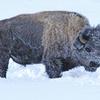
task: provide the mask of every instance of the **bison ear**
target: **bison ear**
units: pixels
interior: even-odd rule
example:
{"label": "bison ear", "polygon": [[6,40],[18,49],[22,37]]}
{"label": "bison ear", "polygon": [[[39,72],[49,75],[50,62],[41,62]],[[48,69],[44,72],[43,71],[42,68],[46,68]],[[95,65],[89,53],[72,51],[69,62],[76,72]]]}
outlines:
{"label": "bison ear", "polygon": [[79,33],[79,38],[80,42],[84,44],[88,41],[89,41],[89,40],[91,36],[91,28],[89,27],[84,27]]}

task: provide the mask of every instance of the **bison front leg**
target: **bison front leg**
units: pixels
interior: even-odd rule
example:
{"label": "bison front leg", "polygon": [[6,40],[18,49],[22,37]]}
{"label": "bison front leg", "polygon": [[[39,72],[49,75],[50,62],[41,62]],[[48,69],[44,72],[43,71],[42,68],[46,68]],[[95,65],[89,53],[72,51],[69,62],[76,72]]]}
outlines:
{"label": "bison front leg", "polygon": [[52,59],[44,60],[43,63],[44,63],[46,67],[46,71],[50,79],[51,78],[57,78],[61,77],[62,68],[62,64],[60,59],[58,58],[50,58]]}
{"label": "bison front leg", "polygon": [[0,48],[0,77],[5,78],[6,78],[6,73],[8,68],[9,58],[9,50],[8,50],[5,48]]}

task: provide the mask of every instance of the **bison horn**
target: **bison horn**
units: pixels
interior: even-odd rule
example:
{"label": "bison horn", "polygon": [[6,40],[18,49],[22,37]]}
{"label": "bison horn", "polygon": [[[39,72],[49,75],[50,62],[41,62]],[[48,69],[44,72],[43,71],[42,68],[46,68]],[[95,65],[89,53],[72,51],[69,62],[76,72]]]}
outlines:
{"label": "bison horn", "polygon": [[92,32],[92,28],[90,27],[86,27],[82,29],[79,33],[80,34],[79,37],[80,42],[85,44],[88,40],[89,42],[90,37],[91,39],[92,34],[91,30]]}
{"label": "bison horn", "polygon": [[79,37],[80,42],[84,44],[89,40],[85,39],[81,34]]}

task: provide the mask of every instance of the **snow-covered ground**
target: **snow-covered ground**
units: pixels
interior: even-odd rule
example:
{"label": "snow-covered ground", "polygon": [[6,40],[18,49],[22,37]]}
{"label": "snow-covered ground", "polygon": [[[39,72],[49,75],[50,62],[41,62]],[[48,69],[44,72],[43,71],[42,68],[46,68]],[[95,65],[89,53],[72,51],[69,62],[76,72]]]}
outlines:
{"label": "snow-covered ground", "polygon": [[[76,68],[66,72],[64,72],[62,78],[54,79],[49,79],[46,73],[45,72],[45,66],[41,64],[29,65],[28,65],[25,67],[21,65],[17,64],[10,59],[9,62],[9,66],[7,74],[7,79],[4,79],[0,78],[0,100],[100,100],[100,68],[95,72],[87,72],[85,71],[83,66],[80,66]],[[14,16],[18,14],[25,13],[32,13],[41,11],[52,10],[58,10],[75,11],[80,13],[86,16],[89,20],[92,26],[93,25],[94,26],[100,23],[100,12],[99,14],[100,6],[100,1],[98,0],[40,0],[13,0],[0,0],[0,19],[4,19],[7,18]]]}

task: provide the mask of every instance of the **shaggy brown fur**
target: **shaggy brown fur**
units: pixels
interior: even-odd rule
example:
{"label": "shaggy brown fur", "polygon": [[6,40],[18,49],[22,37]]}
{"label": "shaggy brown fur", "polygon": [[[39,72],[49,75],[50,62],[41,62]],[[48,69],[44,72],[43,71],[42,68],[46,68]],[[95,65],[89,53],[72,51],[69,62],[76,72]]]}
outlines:
{"label": "shaggy brown fur", "polygon": [[[46,71],[51,79],[52,78],[60,77],[61,73],[63,70],[67,70],[76,66],[77,64],[78,66],[78,62],[77,58],[74,53],[74,48],[73,44],[75,41],[79,33],[78,33],[83,27],[88,26],[89,26],[89,23],[87,19],[83,16],[79,14],[74,12],[58,11],[46,11],[48,12],[44,12],[33,14],[20,15],[12,18],[0,21],[0,42],[1,40],[0,49],[0,54],[3,56],[0,56],[0,76],[2,77],[6,77],[6,73],[8,65],[9,58],[12,57],[14,61],[21,64],[38,63],[43,62],[46,66]],[[6,60],[5,61],[5,62],[2,61]]]}

